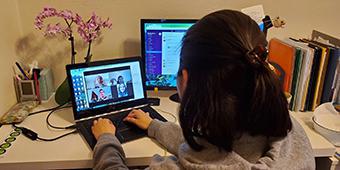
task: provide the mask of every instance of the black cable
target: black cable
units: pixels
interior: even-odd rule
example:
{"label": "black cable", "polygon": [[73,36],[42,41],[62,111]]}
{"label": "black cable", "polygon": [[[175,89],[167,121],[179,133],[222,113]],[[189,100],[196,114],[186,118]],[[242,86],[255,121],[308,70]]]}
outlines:
{"label": "black cable", "polygon": [[46,139],[44,138],[37,137],[37,139],[44,141],[52,141],[57,140],[64,137],[74,133],[77,133],[77,130],[74,130],[70,132],[62,135],[55,138]]}
{"label": "black cable", "polygon": [[51,108],[38,111],[34,112],[28,114],[28,116],[34,115],[40,113],[49,111],[57,109],[63,106],[64,105],[58,105],[58,106]]}
{"label": "black cable", "polygon": [[12,126],[21,130],[23,135],[27,137],[32,140],[50,141],[54,141],[69,135],[77,132],[77,130],[74,130],[70,132],[57,137],[48,139],[39,137],[38,134],[30,129],[23,127],[19,127],[14,124],[12,124]]}
{"label": "black cable", "polygon": [[62,109],[72,107],[70,106],[64,106],[66,107],[62,107],[49,111],[51,112],[47,115],[46,120],[47,125],[53,128],[58,129],[72,129],[76,128],[75,125],[71,125],[69,126],[63,127],[52,125],[49,121],[49,117],[50,117],[53,112],[54,114],[54,112]]}

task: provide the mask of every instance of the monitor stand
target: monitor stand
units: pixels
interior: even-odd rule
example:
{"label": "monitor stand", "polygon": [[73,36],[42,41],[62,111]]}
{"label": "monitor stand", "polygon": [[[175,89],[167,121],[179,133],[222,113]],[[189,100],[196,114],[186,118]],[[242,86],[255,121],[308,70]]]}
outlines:
{"label": "monitor stand", "polygon": [[178,93],[176,93],[172,95],[168,98],[172,101],[175,102],[180,103],[179,97]]}

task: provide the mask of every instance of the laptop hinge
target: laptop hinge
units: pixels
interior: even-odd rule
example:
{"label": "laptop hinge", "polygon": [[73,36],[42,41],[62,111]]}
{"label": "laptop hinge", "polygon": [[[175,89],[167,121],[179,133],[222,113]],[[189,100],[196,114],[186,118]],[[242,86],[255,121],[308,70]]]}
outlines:
{"label": "laptop hinge", "polygon": [[149,104],[143,104],[145,105],[141,105],[133,107],[123,109],[119,110],[106,113],[98,114],[100,115],[91,116],[77,120],[75,120],[76,123],[79,122],[88,120],[97,118],[109,115],[115,114],[121,112],[130,110],[134,109],[138,109],[146,106]]}

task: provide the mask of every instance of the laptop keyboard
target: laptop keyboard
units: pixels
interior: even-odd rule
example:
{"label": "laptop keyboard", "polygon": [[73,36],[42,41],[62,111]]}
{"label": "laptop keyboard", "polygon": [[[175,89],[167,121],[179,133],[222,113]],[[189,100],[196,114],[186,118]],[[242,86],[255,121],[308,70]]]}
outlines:
{"label": "laptop keyboard", "polygon": [[[118,112],[111,115],[104,116],[101,118],[105,118],[110,119],[115,126],[117,130],[116,132],[116,136],[121,143],[122,143],[136,139],[142,137],[146,135],[146,131],[143,130],[139,128],[135,125],[128,122],[122,120],[131,112],[131,110],[127,110],[127,111]],[[94,119],[90,119],[85,121],[81,123],[83,127],[87,133],[85,136],[91,147],[92,148],[93,148],[96,142],[94,141],[96,141],[93,135],[92,134],[91,127],[93,124]],[[162,116],[149,106],[144,106],[146,107],[139,108],[145,112],[149,112],[150,117],[154,119],[156,118],[157,119],[163,121],[167,121]]]}
{"label": "laptop keyboard", "polygon": [[[120,129],[131,128],[131,126],[136,126],[122,120],[133,110],[126,110],[128,111],[124,111],[116,113],[111,115],[104,116],[101,118],[105,118],[110,119],[117,129]],[[143,110],[145,112],[149,112],[150,116],[150,117],[154,118],[158,118],[159,120],[159,117],[155,116],[156,115],[152,113],[156,112],[150,107],[143,107],[139,109]],[[94,119],[91,119],[86,121],[89,127],[91,127],[93,124]]]}

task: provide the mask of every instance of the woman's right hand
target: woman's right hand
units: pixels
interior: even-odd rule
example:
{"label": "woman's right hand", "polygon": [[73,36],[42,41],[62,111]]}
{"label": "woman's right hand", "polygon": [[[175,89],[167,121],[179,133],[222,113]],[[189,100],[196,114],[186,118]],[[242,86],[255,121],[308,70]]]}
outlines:
{"label": "woman's right hand", "polygon": [[133,109],[124,119],[124,121],[126,121],[134,124],[140,128],[144,130],[148,129],[152,120],[148,113],[146,113],[143,111],[139,109],[137,110]]}

